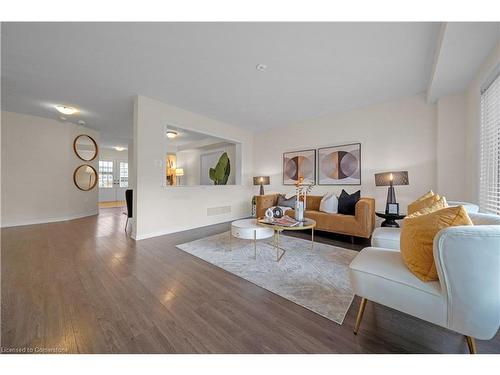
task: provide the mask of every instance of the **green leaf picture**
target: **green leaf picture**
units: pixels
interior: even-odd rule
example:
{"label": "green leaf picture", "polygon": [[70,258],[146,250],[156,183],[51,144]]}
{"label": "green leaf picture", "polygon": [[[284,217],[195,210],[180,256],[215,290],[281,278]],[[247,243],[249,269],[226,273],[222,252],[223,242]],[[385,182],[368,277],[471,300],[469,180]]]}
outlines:
{"label": "green leaf picture", "polygon": [[230,161],[228,156],[225,151],[220,157],[215,167],[216,168],[210,168],[209,172],[209,176],[212,181],[214,181],[214,185],[226,185],[230,174]]}

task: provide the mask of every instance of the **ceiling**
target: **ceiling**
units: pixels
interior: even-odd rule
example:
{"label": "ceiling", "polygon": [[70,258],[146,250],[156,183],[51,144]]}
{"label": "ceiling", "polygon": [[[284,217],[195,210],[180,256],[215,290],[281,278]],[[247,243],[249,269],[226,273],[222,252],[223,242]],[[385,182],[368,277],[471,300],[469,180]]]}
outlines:
{"label": "ceiling", "polygon": [[[430,79],[433,59],[440,23],[2,23],[2,109],[11,111],[53,118],[58,117],[52,105],[59,103],[76,106],[81,110],[80,117],[91,127],[100,130],[102,143],[127,143],[132,137],[134,95],[141,94],[222,121],[254,131],[291,124],[323,115],[411,95],[425,91]],[[255,68],[257,64],[267,64],[267,69],[260,71]]]}
{"label": "ceiling", "polygon": [[201,133],[169,125],[165,130],[172,130],[177,132],[177,137],[173,138],[166,138],[167,143],[167,147],[183,147],[192,143],[197,143],[208,139],[212,139],[220,141],[220,139]]}
{"label": "ceiling", "polygon": [[433,102],[440,97],[448,94],[463,92],[474,77],[481,63],[486,59],[500,39],[500,22],[492,23],[485,22],[481,23],[461,22],[445,23],[441,31],[438,46],[436,50],[435,60],[435,64],[427,94],[429,102]]}

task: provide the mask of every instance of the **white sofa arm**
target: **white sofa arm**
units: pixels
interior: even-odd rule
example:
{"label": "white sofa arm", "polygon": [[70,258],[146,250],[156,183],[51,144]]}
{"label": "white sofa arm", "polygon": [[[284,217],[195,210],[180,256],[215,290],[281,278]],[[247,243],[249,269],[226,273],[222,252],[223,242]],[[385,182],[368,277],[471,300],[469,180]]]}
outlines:
{"label": "white sofa arm", "polygon": [[500,225],[479,225],[477,226],[460,226],[443,229],[434,238],[433,253],[442,289],[446,294],[448,310],[447,322],[448,328],[461,333],[465,335],[485,340],[491,339],[496,333],[500,326]]}
{"label": "white sofa arm", "polygon": [[468,213],[478,213],[479,211],[479,206],[473,203],[462,201],[449,201],[447,202],[450,207],[453,206],[458,206],[462,205]]}
{"label": "white sofa arm", "polygon": [[399,251],[400,249],[400,238],[401,230],[400,228],[386,227],[379,227],[374,230],[372,235],[371,242],[371,247],[377,247]]}

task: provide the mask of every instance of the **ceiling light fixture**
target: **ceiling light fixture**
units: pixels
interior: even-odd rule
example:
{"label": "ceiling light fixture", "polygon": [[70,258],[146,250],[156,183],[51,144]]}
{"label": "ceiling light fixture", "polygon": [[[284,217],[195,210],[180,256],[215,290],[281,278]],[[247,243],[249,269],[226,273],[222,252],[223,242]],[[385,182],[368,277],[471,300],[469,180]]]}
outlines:
{"label": "ceiling light fixture", "polygon": [[178,135],[178,133],[176,131],[168,130],[166,132],[167,139],[168,138],[172,139],[177,137]]}
{"label": "ceiling light fixture", "polygon": [[117,146],[113,148],[117,151],[121,151],[120,152],[125,150],[125,147]]}
{"label": "ceiling light fixture", "polygon": [[65,115],[72,115],[78,112],[78,108],[77,110],[76,108],[62,105],[56,105],[55,107],[57,111]]}
{"label": "ceiling light fixture", "polygon": [[259,71],[263,71],[267,69],[267,65],[263,64],[258,64],[257,66],[256,64],[256,69]]}
{"label": "ceiling light fixture", "polygon": [[87,124],[86,123],[84,120],[78,120],[78,124],[83,126]]}

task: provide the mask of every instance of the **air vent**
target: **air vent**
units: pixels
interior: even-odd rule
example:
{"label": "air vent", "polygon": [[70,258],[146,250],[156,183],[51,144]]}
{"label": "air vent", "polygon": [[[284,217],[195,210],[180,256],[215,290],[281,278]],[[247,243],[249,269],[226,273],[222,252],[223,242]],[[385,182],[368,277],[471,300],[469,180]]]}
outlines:
{"label": "air vent", "polygon": [[231,206],[221,206],[219,207],[215,207],[207,208],[207,216],[214,216],[219,215],[226,214],[231,212]]}

